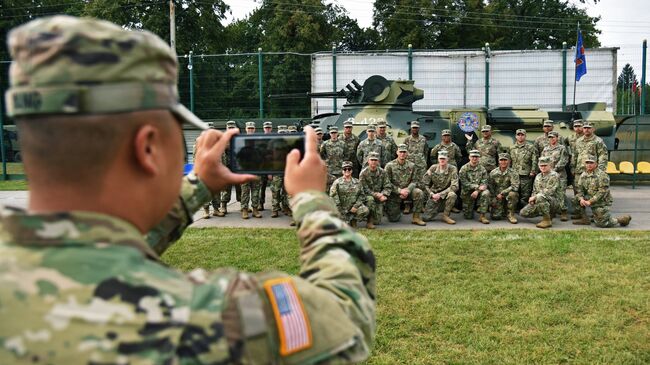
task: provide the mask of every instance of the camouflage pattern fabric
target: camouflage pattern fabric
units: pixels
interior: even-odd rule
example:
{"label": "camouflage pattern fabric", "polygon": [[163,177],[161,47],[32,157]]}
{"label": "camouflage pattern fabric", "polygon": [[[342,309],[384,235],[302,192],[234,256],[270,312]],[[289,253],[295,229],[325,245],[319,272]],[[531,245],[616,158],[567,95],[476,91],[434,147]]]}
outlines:
{"label": "camouflage pattern fabric", "polygon": [[368,158],[371,152],[375,152],[379,154],[380,162],[380,166],[384,166],[386,162],[387,157],[382,142],[375,138],[374,140],[366,139],[358,144],[356,155],[356,160],[359,164],[361,166],[361,170],[365,169],[368,165]]}
{"label": "camouflage pattern fabric", "polygon": [[[455,165],[449,164],[446,169],[442,169],[438,164],[433,164],[423,176],[421,183],[426,199],[426,203],[423,214],[423,220],[428,221],[433,220],[440,210],[441,207],[444,207],[444,214],[449,215],[457,200],[457,192],[459,188],[459,183],[458,170]],[[437,202],[432,199],[432,194],[440,194],[440,198]]]}
{"label": "camouflage pattern fabric", "polygon": [[343,132],[339,137],[345,144],[344,161],[352,161],[354,165],[353,170],[353,176],[358,177],[361,169],[357,160],[357,148],[360,142],[360,138],[353,133],[346,136]]}
{"label": "camouflage pattern fabric", "polygon": [[417,187],[423,173],[413,162],[406,160],[402,165],[397,158],[387,164],[385,170],[392,186],[390,195],[385,206],[386,214],[390,222],[398,222],[401,218],[402,212],[400,208],[402,200],[399,195],[401,189],[405,188],[409,190],[408,199],[410,198],[413,202],[413,213],[420,213],[423,211],[424,197],[423,191]]}
{"label": "camouflage pattern fabric", "polygon": [[527,218],[550,215],[556,208],[558,199],[557,199],[560,186],[560,179],[558,173],[552,170],[547,174],[545,175],[541,173],[536,175],[534,183],[532,196],[536,196],[536,200],[534,204],[528,204],[520,211],[520,215]]}
{"label": "camouflage pattern fabric", "polygon": [[248,182],[241,185],[241,209],[249,209],[249,202],[251,207],[256,208],[258,207],[260,200],[260,196],[261,180],[253,180],[255,181]]}
{"label": "camouflage pattern fabric", "polygon": [[474,191],[478,191],[480,185],[488,186],[488,175],[485,169],[480,163],[475,166],[471,166],[471,164],[467,163],[460,169],[459,176],[461,187],[461,195],[463,214],[466,219],[472,219],[475,205],[477,212],[484,214],[488,212],[490,201],[490,191],[487,189],[479,193],[476,199],[472,199],[471,195]]}
{"label": "camouflage pattern fabric", "polygon": [[338,139],[336,141],[329,139],[321,145],[320,152],[321,158],[326,162],[329,173],[339,178],[342,174],[341,166],[343,162],[345,157],[345,153],[346,145],[342,140]]}
{"label": "camouflage pattern fabric", "polygon": [[516,143],[510,148],[511,164],[512,169],[518,173],[520,181],[519,195],[520,199],[520,203],[522,207],[528,204],[528,200],[532,193],[534,177],[529,176],[531,172],[537,172],[538,153],[537,150],[533,144],[527,142],[521,143]]}
{"label": "camouflage pattern fabric", "polygon": [[580,138],[576,141],[576,146],[577,158],[575,164],[575,174],[578,176],[585,171],[585,159],[591,155],[596,157],[596,162],[600,170],[606,171],[608,159],[607,154],[607,148],[602,138],[595,135],[593,135],[588,138],[584,136]]}
{"label": "camouflage pattern fabric", "polygon": [[372,194],[375,193],[380,193],[388,198],[391,194],[392,190],[392,185],[386,171],[380,167],[379,167],[374,171],[369,167],[361,171],[359,179],[366,197],[366,204],[369,209],[369,215],[373,220],[375,224],[381,223],[385,202],[378,201]]}
{"label": "camouflage pattern fabric", "polygon": [[432,148],[429,158],[432,164],[435,164],[437,160],[439,151],[447,151],[448,160],[448,164],[458,167],[458,162],[462,161],[462,154],[460,148],[453,142],[448,143],[450,144],[445,144],[441,142]]}
{"label": "camouflage pattern fabric", "polygon": [[577,150],[577,140],[583,136],[584,135],[573,134],[567,138],[568,147],[568,151],[570,156],[570,172],[575,178],[575,172],[577,157],[578,157]]}
{"label": "camouflage pattern fabric", "polygon": [[[348,180],[344,177],[339,177],[332,185],[330,191],[330,197],[332,197],[336,205],[343,220],[349,223],[350,221],[354,219],[359,221],[367,219],[369,212],[368,207],[364,204],[366,200],[362,186],[358,179],[352,177]],[[356,212],[351,212],[352,208],[356,208]]]}
{"label": "camouflage pattern fabric", "polygon": [[[313,192],[298,194],[293,200],[294,218],[299,222],[298,237],[301,247],[300,277],[276,272],[250,274],[224,268],[211,273],[199,270],[184,274],[158,263],[156,252],[131,224],[114,217],[88,212],[71,212],[51,214],[31,214],[5,207],[0,214],[0,299],[2,303],[3,323],[0,327],[0,363],[103,364],[296,364],[321,362],[342,363],[362,361],[368,356],[375,328],[375,260],[367,241],[338,219],[333,202],[322,193]],[[279,324],[274,317],[269,293],[264,287],[274,280],[291,283],[300,299],[310,323],[312,341],[308,348],[280,356]],[[183,212],[181,217],[168,216],[168,221],[177,223],[162,227],[159,232],[179,232],[192,221],[186,208],[193,212],[209,199],[203,190],[202,198],[192,197],[179,203],[172,212]],[[152,243],[170,241],[153,239]],[[199,192],[206,187],[194,186]]]}
{"label": "camouflage pattern fabric", "polygon": [[576,200],[579,202],[581,198],[590,201],[594,222],[597,227],[606,228],[619,226],[618,221],[612,217],[610,211],[613,200],[610,190],[610,179],[608,174],[604,171],[597,168],[593,172],[584,171],[580,176],[577,183],[577,193]]}
{"label": "camouflage pattern fabric", "polygon": [[397,145],[393,137],[387,134],[381,137],[378,132],[376,139],[382,142],[385,152],[384,165],[389,161],[396,158],[397,149]]}
{"label": "camouflage pattern fabric", "polygon": [[554,146],[549,145],[544,148],[541,157],[550,157],[554,171],[558,173],[560,186],[559,185],[560,196],[558,196],[558,209],[562,212],[567,212],[568,210],[566,199],[567,178],[566,167],[569,161],[569,156],[566,147],[558,143]]}
{"label": "camouflage pattern fabric", "polygon": [[484,167],[487,172],[491,171],[497,166],[498,160],[498,154],[501,148],[501,143],[492,137],[491,137],[487,139],[480,138],[476,141],[468,140],[466,147],[468,151],[474,149],[479,150],[481,154],[479,164]]}
{"label": "camouflage pattern fabric", "polygon": [[419,135],[416,137],[409,135],[404,139],[403,143],[407,145],[408,153],[407,159],[415,164],[415,166],[423,172],[426,171],[428,164],[427,165],[428,148],[425,136]]}
{"label": "camouflage pattern fabric", "polygon": [[[545,133],[544,134],[537,137],[534,142],[534,145],[537,150],[537,151],[540,156],[544,149],[546,147],[550,144],[549,140],[548,135],[549,134]],[[568,146],[568,142],[567,138],[559,134],[558,139],[558,145]]]}
{"label": "camouflage pattern fabric", "polygon": [[272,211],[279,211],[283,210],[282,201],[283,203],[283,197],[284,177],[279,175],[272,176],[270,187],[272,195]]}
{"label": "camouflage pattern fabric", "polygon": [[[509,167],[504,171],[503,171],[498,167],[490,172],[488,179],[488,184],[492,197],[492,204],[491,217],[494,219],[501,219],[505,217],[507,213],[513,213],[516,211],[519,198],[518,191],[520,187],[520,183],[519,174],[513,169]],[[500,200],[496,197],[500,194],[503,198]]]}
{"label": "camouflage pattern fabric", "polygon": [[[213,198],[210,203],[205,204],[203,208],[207,210],[209,209],[210,205],[212,205],[213,209],[216,210],[219,208],[220,198],[222,192],[218,192],[216,193],[215,193]],[[195,143],[192,148],[193,152],[192,156],[196,156],[197,151],[197,147],[196,143]],[[227,162],[226,154],[224,153],[221,158],[222,162],[223,164],[225,159]],[[224,165],[228,167],[228,164]]]}

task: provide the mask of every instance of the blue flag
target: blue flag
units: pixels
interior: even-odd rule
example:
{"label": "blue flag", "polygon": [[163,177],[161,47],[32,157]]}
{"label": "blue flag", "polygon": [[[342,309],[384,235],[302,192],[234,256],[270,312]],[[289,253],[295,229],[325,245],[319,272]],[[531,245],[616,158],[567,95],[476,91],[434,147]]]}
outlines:
{"label": "blue flag", "polygon": [[587,69],[585,51],[583,43],[583,39],[580,30],[578,30],[578,36],[576,48],[576,53],[574,63],[575,61],[575,73],[576,81],[579,81],[581,77],[587,73]]}

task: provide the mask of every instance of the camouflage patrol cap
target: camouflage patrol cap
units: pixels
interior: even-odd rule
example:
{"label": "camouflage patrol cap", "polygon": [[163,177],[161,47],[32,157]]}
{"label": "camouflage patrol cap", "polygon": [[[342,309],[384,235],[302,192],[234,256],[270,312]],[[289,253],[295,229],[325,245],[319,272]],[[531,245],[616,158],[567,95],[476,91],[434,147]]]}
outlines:
{"label": "camouflage patrol cap", "polygon": [[547,138],[558,137],[559,137],[559,133],[555,131],[552,131],[548,133]]}
{"label": "camouflage patrol cap", "polygon": [[482,126],[481,131],[481,132],[490,131],[491,131],[491,126],[486,124],[487,125]]}
{"label": "camouflage patrol cap", "polygon": [[449,135],[451,135],[451,130],[449,129],[445,129],[443,130],[442,131],[442,136]]}
{"label": "camouflage patrol cap", "polygon": [[289,132],[285,129],[278,129],[277,132],[279,134],[285,134]]}
{"label": "camouflage patrol cap", "polygon": [[526,135],[527,133],[528,132],[524,129],[517,129],[516,132],[516,134],[522,134]]}
{"label": "camouflage patrol cap", "polygon": [[410,123],[410,128],[420,128],[420,125],[418,121],[416,120],[415,120]]}
{"label": "camouflage patrol cap", "polygon": [[587,155],[585,159],[583,160],[586,162],[596,162],[596,157],[593,155]]}
{"label": "camouflage patrol cap", "polygon": [[353,163],[350,161],[345,161],[343,162],[342,163],[342,168],[351,168],[353,167]]}
{"label": "camouflage patrol cap", "polygon": [[338,133],[338,127],[336,126],[332,126],[329,128],[329,132],[330,134],[333,133]]}
{"label": "camouflage patrol cap", "polygon": [[297,126],[293,125],[289,125],[287,128],[288,131],[291,132],[297,132]]}
{"label": "camouflage patrol cap", "polygon": [[272,128],[273,126],[272,122],[270,121],[265,121],[263,124],[263,128]]}
{"label": "camouflage patrol cap", "polygon": [[230,129],[237,128],[237,125],[235,121],[231,120],[229,121],[227,121],[226,126],[227,129]]}
{"label": "camouflage patrol cap", "polygon": [[316,127],[314,130],[316,134],[321,134],[322,136],[323,132],[323,131],[321,127]]}
{"label": "camouflage patrol cap", "polygon": [[283,130],[287,130],[287,125],[278,125],[277,129],[279,130],[277,131]]}
{"label": "camouflage patrol cap", "polygon": [[408,150],[408,148],[406,144],[401,144],[399,145],[398,146],[398,150],[396,151],[401,152],[407,152]]}
{"label": "camouflage patrol cap", "polygon": [[253,128],[253,129],[256,128],[255,123],[256,122],[246,122],[245,127],[246,129]]}
{"label": "camouflage patrol cap", "polygon": [[379,153],[375,152],[370,152],[369,155],[369,160],[379,160]]}
{"label": "camouflage patrol cap", "polygon": [[500,153],[499,156],[499,160],[510,160],[510,155],[507,153]]}
{"label": "camouflage patrol cap", "polygon": [[472,150],[469,152],[469,156],[472,157],[480,157],[480,155],[481,155],[479,150]]}
{"label": "camouflage patrol cap", "polygon": [[443,158],[444,159],[448,159],[448,151],[444,150],[440,150],[442,151],[438,151],[438,155],[437,158],[439,159]]}
{"label": "camouflage patrol cap", "polygon": [[387,122],[384,120],[379,120],[377,123],[377,127],[380,128],[385,128],[387,126]]}
{"label": "camouflage patrol cap", "polygon": [[352,118],[350,118],[345,121],[344,120],[343,126],[346,127],[352,127],[354,123],[354,119]]}
{"label": "camouflage patrol cap", "polygon": [[584,121],[582,126],[584,127],[582,128],[593,128],[593,125],[589,122]]}
{"label": "camouflage patrol cap", "polygon": [[374,124],[369,124],[366,128],[366,129],[369,133],[370,131],[375,132],[376,130],[376,125]]}
{"label": "camouflage patrol cap", "polygon": [[581,119],[577,119],[573,121],[573,125],[574,129],[575,127],[579,127],[583,126],[583,120]]}
{"label": "camouflage patrol cap", "polygon": [[178,65],[175,52],[159,37],[148,31],[130,31],[109,22],[90,18],[79,18],[68,16],[55,16],[37,19],[13,29],[8,35],[8,47],[13,59],[10,69],[10,87],[5,95],[8,115],[14,117],[45,115],[78,115],[119,113],[143,110],[166,109],[173,113],[179,120],[192,124],[202,129],[209,129],[207,125],[179,102],[177,87]]}
{"label": "camouflage patrol cap", "polygon": [[546,120],[543,122],[543,126],[553,126],[554,124],[555,123],[551,120]]}
{"label": "camouflage patrol cap", "polygon": [[551,158],[548,156],[543,156],[545,157],[540,157],[538,161],[538,165],[542,166],[543,165],[549,165],[551,162]]}

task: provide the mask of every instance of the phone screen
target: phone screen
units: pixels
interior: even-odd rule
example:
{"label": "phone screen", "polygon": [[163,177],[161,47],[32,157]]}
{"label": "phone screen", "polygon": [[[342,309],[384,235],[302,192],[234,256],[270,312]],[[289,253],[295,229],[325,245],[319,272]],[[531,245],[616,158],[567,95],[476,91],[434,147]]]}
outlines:
{"label": "phone screen", "polygon": [[298,149],[304,156],[304,149],[305,137],[303,133],[283,134],[272,133],[270,134],[249,134],[235,135],[230,142],[230,169],[235,172],[254,174],[269,174],[274,175],[283,174],[286,162],[286,156],[292,149]]}

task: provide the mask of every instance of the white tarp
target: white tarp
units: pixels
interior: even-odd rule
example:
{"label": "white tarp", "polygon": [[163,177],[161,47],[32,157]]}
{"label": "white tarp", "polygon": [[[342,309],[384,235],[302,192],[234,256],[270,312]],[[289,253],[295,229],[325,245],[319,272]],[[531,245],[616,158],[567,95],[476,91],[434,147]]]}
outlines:
{"label": "white tarp", "polygon": [[[523,51],[493,51],[489,64],[490,72],[489,107],[525,105],[534,105],[550,111],[562,110],[562,50],[527,50]],[[424,99],[414,103],[414,110],[434,110],[464,107],[485,107],[485,55],[483,51],[425,52],[413,52],[412,72],[415,86],[424,90]],[[343,53],[336,55],[336,86],[339,91],[354,78],[361,84],[370,76],[377,74],[390,79],[408,79],[408,54],[403,52]],[[576,103],[587,102],[606,102],[608,111],[614,110],[616,79],[616,48],[586,49],[587,73],[577,84]],[[312,92],[333,91],[333,79],[332,54],[325,53],[312,55]],[[566,58],[567,76],[566,102],[569,106],[573,102],[574,50],[568,49]],[[312,99],[312,114],[333,112],[332,99]],[[337,104],[339,112],[345,100],[339,98]]]}

